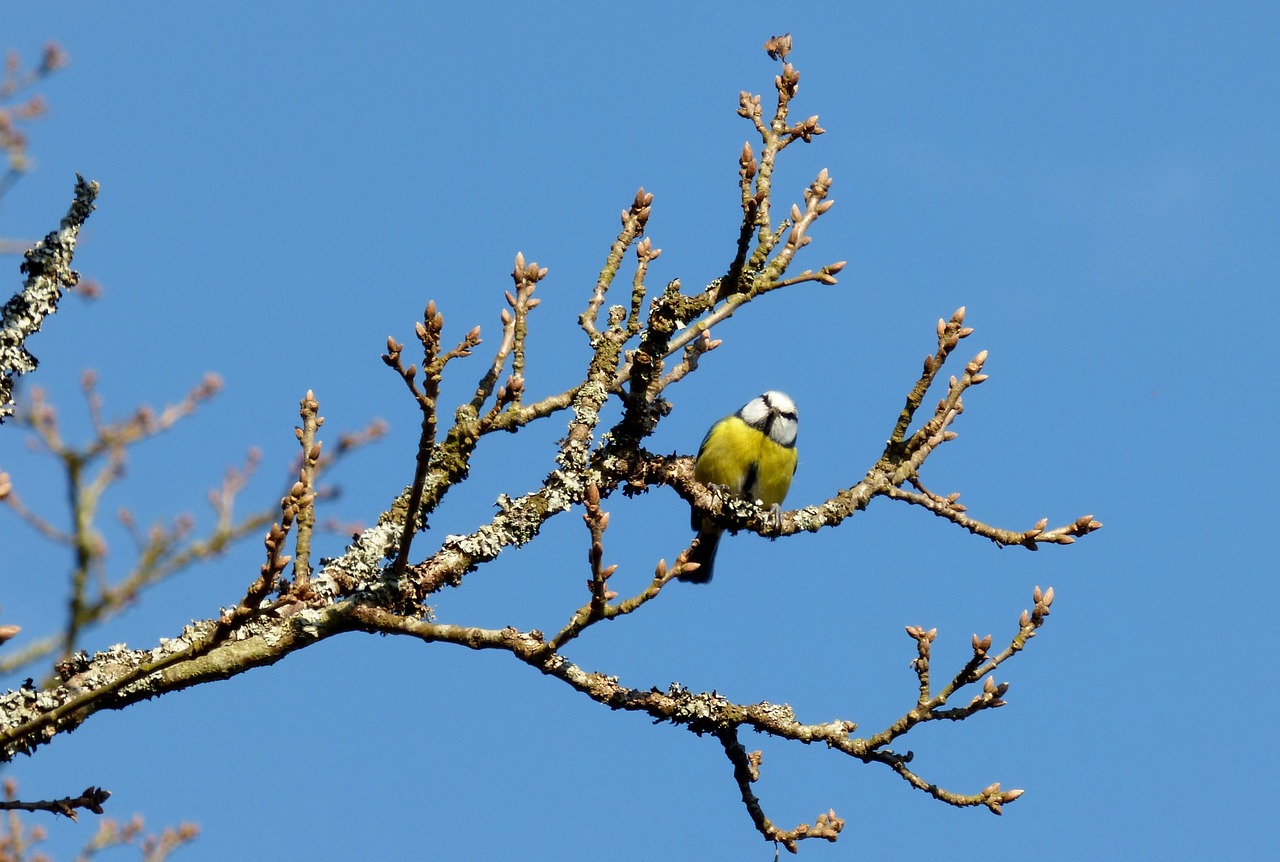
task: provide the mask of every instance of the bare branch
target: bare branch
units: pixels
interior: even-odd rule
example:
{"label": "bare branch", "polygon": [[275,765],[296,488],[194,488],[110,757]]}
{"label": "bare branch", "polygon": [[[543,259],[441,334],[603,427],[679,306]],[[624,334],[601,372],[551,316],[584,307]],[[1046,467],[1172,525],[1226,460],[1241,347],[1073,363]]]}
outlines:
{"label": "bare branch", "polygon": [[99,815],[103,814],[102,804],[111,796],[110,792],[94,786],[89,786],[78,797],[65,797],[57,800],[37,801],[31,802],[13,799],[0,800],[0,810],[23,811],[45,811],[65,816],[74,821],[78,820],[77,809],[83,809]]}
{"label": "bare branch", "polygon": [[600,274],[586,309],[579,318],[580,325],[594,341],[600,334],[598,327],[598,313],[605,300],[608,291],[621,265],[626,249],[637,240],[644,230],[651,212],[653,196],[640,187],[630,207],[621,213],[622,227],[607,256],[605,265]]}
{"label": "bare branch", "polygon": [[[761,138],[758,151],[748,142],[737,159],[743,221],[726,275],[690,296],[676,277],[660,288],[647,282],[661,252],[645,234],[655,198],[641,188],[631,202],[578,318],[592,352],[574,382],[536,398],[528,367],[529,314],[540,302],[534,291],[549,271],[517,253],[499,341],[474,390],[441,425],[440,387],[450,362],[468,357],[481,342],[479,326],[447,348],[443,312],[433,299],[415,327],[421,363],[407,361],[403,344],[389,337],[383,360],[400,378],[422,416],[411,479],[389,506],[336,557],[311,563],[319,469],[327,463],[318,435],[323,422],[312,391],[301,400],[295,478],[266,524],[265,559],[240,601],[147,650],[116,647],[91,655],[74,650],[83,627],[161,572],[206,553],[182,517],[145,533],[121,512],[143,561],[118,592],[88,590],[106,552],[92,525],[99,499],[123,469],[127,446],[168,427],[216,389],[212,383],[159,416],[145,409],[116,424],[105,419],[92,373],[82,380],[96,439],[79,451],[63,443],[56,414],[38,391],[24,420],[67,470],[74,523],[66,534],[27,512],[25,518],[77,554],[58,681],[0,695],[0,762],[30,752],[99,713],[264,666],[335,635],[357,631],[502,652],[609,709],[635,711],[721,743],[751,821],[764,838],[794,853],[805,838],[837,839],[845,823],[831,810],[788,830],[774,824],[752,786],[760,780],[761,755],[740,744],[744,729],[799,744],[820,743],[861,763],[884,765],[915,788],[954,807],[983,806],[996,813],[1022,793],[994,783],[968,794],[939,787],[914,764],[914,754],[891,748],[922,723],[967,720],[1004,705],[1009,683],[997,682],[993,672],[1025,648],[1049,615],[1054,590],[1037,590],[1007,645],[994,655],[992,635],[972,635],[971,654],[955,669],[936,668],[932,649],[938,630],[906,626],[914,645],[914,688],[897,718],[875,734],[860,736],[853,720],[803,723],[785,703],[736,703],[718,692],[625,685],[615,675],[583,669],[569,655],[590,626],[641,611],[690,566],[691,545],[657,566],[636,593],[620,600],[606,549],[606,532],[626,497],[663,484],[691,503],[695,516],[773,537],[834,527],[882,497],[918,506],[1002,545],[1068,544],[1102,526],[1089,515],[1050,530],[1046,518],[1027,531],[1003,530],[970,518],[956,493],[942,497],[927,490],[920,475],[930,454],[954,439],[968,390],[987,380],[983,350],[943,384],[937,378],[970,329],[963,308],[936,324],[937,345],[909,390],[885,446],[860,479],[855,472],[827,501],[778,516],[772,510],[696,481],[689,456],[651,454],[643,446],[672,408],[663,393],[698,368],[701,357],[719,344],[709,331],[766,292],[808,283],[835,285],[844,260],[790,274],[818,219],[831,210],[831,174],[822,169],[784,216],[775,221],[772,181],[780,152],[824,133],[817,116],[791,119],[800,76],[790,63],[791,37],[775,35],[764,47],[783,66],[774,81],[777,102],[768,116],[759,97],[741,93],[738,110]],[[550,639],[537,629],[478,627],[438,621],[425,600],[506,551],[533,541],[549,519],[580,505],[587,530],[586,594]],[[564,426],[545,479],[533,487],[497,496],[497,510],[413,561],[413,547],[447,493],[465,481],[481,440],[495,431],[514,431],[565,410]],[[206,543],[224,542],[235,533],[231,504],[255,462],[212,495],[219,524]],[[636,252],[629,294],[605,308],[629,250]],[[0,473],[0,494],[20,516],[25,511]],[[923,405],[935,385],[946,390],[931,413]],[[291,533],[295,551],[293,580],[285,579]],[[338,453],[379,432],[341,440]],[[0,643],[18,633],[17,626],[3,626]],[[53,292],[66,281],[54,263]]]}
{"label": "bare branch", "polygon": [[74,287],[80,275],[70,268],[80,228],[94,209],[99,187],[96,182],[89,182],[77,175],[74,199],[58,230],[50,233],[25,255],[21,271],[27,275],[21,291],[10,299],[0,310],[0,425],[13,411],[13,385],[18,376],[33,371],[39,362],[25,347],[25,340],[40,329],[45,317],[55,313],[64,290]]}
{"label": "bare branch", "polygon": [[745,806],[756,828],[765,839],[780,844],[793,854],[798,852],[798,841],[808,838],[821,838],[835,843],[846,822],[835,815],[834,809],[819,815],[813,824],[801,824],[790,830],[781,830],[765,815],[759,800],[751,789],[751,784],[759,779],[759,767],[762,761],[761,752],[757,751],[749,754],[739,742],[736,727],[721,731],[717,734],[734,769],[734,778],[737,783]]}
{"label": "bare branch", "polygon": [[312,391],[308,390],[300,404],[301,427],[295,427],[295,434],[301,446],[301,466],[298,480],[302,491],[298,498],[298,529],[295,541],[294,588],[304,591],[308,589],[311,570],[310,563],[311,541],[315,520],[316,474],[322,451],[322,442],[316,439],[317,432],[325,419],[318,414],[319,405]]}

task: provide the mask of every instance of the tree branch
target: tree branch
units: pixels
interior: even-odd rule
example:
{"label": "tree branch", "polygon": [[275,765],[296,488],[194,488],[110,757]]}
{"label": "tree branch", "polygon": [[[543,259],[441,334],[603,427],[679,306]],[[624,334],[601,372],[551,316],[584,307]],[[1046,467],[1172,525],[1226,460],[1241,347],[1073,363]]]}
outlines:
{"label": "tree branch", "polygon": [[13,411],[13,388],[16,378],[35,369],[39,361],[25,347],[25,340],[40,329],[45,317],[55,313],[64,290],[75,287],[80,275],[70,268],[80,228],[94,209],[99,187],[96,182],[89,182],[77,175],[74,200],[56,232],[51,232],[33,248],[26,252],[21,271],[27,275],[21,291],[13,296],[0,310],[0,425]]}
{"label": "tree branch", "polygon": [[[720,742],[749,815],[761,835],[793,852],[806,837],[835,841],[845,823],[832,810],[788,831],[775,826],[751,786],[759,780],[760,754],[747,752],[739,740],[744,729],[805,745],[818,742],[859,762],[884,764],[913,787],[952,806],[984,806],[997,814],[1021,793],[995,783],[969,795],[939,787],[915,770],[913,753],[890,748],[922,723],[965,720],[1003,705],[1009,684],[996,682],[992,672],[1023,650],[1047,618],[1054,593],[1037,588],[1008,645],[993,657],[991,635],[972,639],[972,655],[956,671],[939,675],[931,662],[936,630],[907,626],[915,647],[915,691],[895,722],[861,738],[851,719],[804,724],[785,703],[737,703],[717,691],[691,692],[679,684],[632,688],[606,672],[587,671],[566,654],[583,631],[601,621],[643,611],[688,564],[688,549],[657,565],[644,589],[621,601],[609,583],[618,566],[606,561],[605,537],[612,515],[603,505],[617,490],[628,496],[665,484],[690,503],[697,516],[772,537],[837,526],[881,497],[918,506],[1002,545],[1066,544],[1102,526],[1087,515],[1059,528],[1009,531],[972,519],[954,494],[944,497],[928,492],[919,475],[931,453],[954,438],[967,391],[987,380],[983,350],[951,378],[931,415],[923,402],[962,340],[971,334],[962,308],[936,326],[937,347],[910,388],[883,450],[862,477],[822,502],[775,517],[771,511],[697,482],[689,456],[651,454],[643,445],[671,409],[663,393],[697,368],[700,357],[718,344],[708,330],[766,292],[809,282],[832,286],[844,262],[787,275],[818,219],[831,209],[831,175],[822,169],[784,219],[773,223],[772,181],[778,155],[787,147],[824,133],[815,115],[796,123],[789,118],[800,75],[788,62],[789,36],[766,42],[769,55],[786,63],[775,79],[776,107],[767,119],[758,96],[741,95],[739,112],[761,136],[759,155],[747,144],[738,160],[743,217],[735,253],[725,276],[688,295],[676,278],[659,290],[648,285],[649,265],[662,253],[645,234],[655,197],[641,188],[631,202],[578,318],[592,351],[578,381],[531,402],[524,348],[535,289],[549,271],[517,254],[498,346],[469,399],[442,423],[439,394],[446,367],[481,343],[479,326],[445,350],[443,313],[430,301],[415,331],[422,350],[421,366],[404,363],[404,345],[389,337],[384,362],[398,374],[422,415],[411,480],[384,511],[336,557],[311,565],[316,473],[321,457],[319,405],[310,391],[302,401],[298,479],[280,501],[280,515],[265,537],[265,561],[237,604],[146,651],[115,647],[95,654],[71,653],[59,664],[57,684],[0,694],[0,761],[30,752],[98,712],[243,673],[338,634],[354,631],[412,637],[422,642],[500,651],[610,709],[637,712]],[[425,600],[504,552],[533,540],[550,518],[581,505],[588,533],[586,596],[550,640],[538,629],[476,627],[437,621]],[[466,534],[445,536],[435,551],[414,563],[411,546],[447,493],[466,479],[481,439],[496,431],[512,431],[567,410],[564,432],[545,480],[521,495],[499,495],[496,514]],[[116,431],[103,421],[89,380],[90,411],[104,452],[115,455],[156,425],[142,421]],[[65,260],[29,256],[27,266],[51,281],[53,296],[75,276],[66,269],[78,224],[65,221]],[[74,481],[87,513],[119,464],[109,460],[96,481]],[[52,451],[64,451],[52,414],[34,410],[31,422]],[[636,256],[627,297],[605,309],[632,247]],[[94,560],[88,521],[73,530],[85,574]],[[70,652],[88,609],[78,588],[66,647]],[[291,536],[295,560],[293,581],[285,579]],[[622,414],[610,426],[605,419],[615,397]],[[67,469],[80,472],[86,463],[73,458]],[[80,222],[93,206],[88,190]]]}
{"label": "tree branch", "polygon": [[78,797],[65,797],[61,799],[29,802],[20,800],[0,800],[0,810],[20,811],[46,811],[65,816],[74,821],[78,820],[77,809],[84,809],[99,815],[103,814],[102,804],[111,796],[110,792],[94,786],[89,786]]}

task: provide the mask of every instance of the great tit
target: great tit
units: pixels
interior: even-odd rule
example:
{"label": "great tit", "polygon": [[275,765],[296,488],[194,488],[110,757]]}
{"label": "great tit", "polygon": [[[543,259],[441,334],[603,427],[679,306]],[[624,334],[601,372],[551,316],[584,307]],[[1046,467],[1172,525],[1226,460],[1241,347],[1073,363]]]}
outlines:
{"label": "great tit", "polygon": [[[699,447],[694,476],[702,484],[722,486],[728,494],[778,510],[789,489],[798,461],[796,446],[798,419],[796,406],[790,397],[779,391],[767,391],[747,403],[735,413],[716,422],[707,433]],[[689,558],[689,562],[701,564],[695,570],[679,575],[679,579],[693,583],[708,583],[712,578],[714,557],[723,528],[698,516],[695,511],[692,518],[692,528],[698,531],[697,546]]]}

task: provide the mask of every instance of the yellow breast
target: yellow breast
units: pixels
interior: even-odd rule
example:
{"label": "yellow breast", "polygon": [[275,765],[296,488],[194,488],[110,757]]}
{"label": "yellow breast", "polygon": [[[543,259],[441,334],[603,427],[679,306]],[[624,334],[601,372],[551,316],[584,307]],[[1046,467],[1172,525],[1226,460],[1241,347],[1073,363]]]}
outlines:
{"label": "yellow breast", "polygon": [[721,420],[714,425],[702,443],[696,463],[695,476],[703,484],[724,486],[737,496],[750,500],[760,500],[766,507],[782,503],[789,489],[797,463],[797,449],[781,446],[765,434],[748,425],[735,415]]}

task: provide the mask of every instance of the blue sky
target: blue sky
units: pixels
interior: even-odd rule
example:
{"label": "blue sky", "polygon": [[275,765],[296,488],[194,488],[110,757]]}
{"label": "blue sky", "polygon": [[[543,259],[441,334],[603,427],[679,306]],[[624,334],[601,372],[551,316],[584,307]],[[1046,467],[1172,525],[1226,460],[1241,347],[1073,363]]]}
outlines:
{"label": "blue sky", "polygon": [[[1266,496],[1279,479],[1273,450],[1280,118],[1279,15],[1267,4],[986,4],[959,6],[650,3],[614,8],[476,2],[433,11],[408,3],[358,9],[344,4],[123,4],[50,16],[9,10],[2,45],[34,59],[45,40],[61,42],[73,64],[42,88],[52,113],[29,131],[36,168],[0,202],[0,237],[38,237],[65,212],[77,170],[103,185],[75,264],[106,288],[100,303],[71,302],[31,344],[68,429],[86,431],[75,382],[91,366],[113,411],[176,399],[210,370],[223,375],[227,390],[182,427],[138,451],[106,511],[129,504],[142,522],[187,510],[207,524],[204,490],[256,445],[265,463],[244,504],[277,498],[301,394],[314,388],[332,433],[383,416],[392,433],[336,471],[338,518],[369,521],[408,481],[416,411],[378,358],[389,333],[405,341],[428,298],[441,304],[452,337],[478,324],[493,337],[515,252],[550,268],[529,341],[530,393],[557,392],[578,379],[587,351],[576,321],[625,207],[640,185],[653,193],[654,286],[677,276],[690,288],[724,271],[736,232],[736,156],[753,132],[735,113],[739,90],[769,94],[776,69],[759,47],[769,34],[791,31],[801,80],[796,115],[819,114],[828,134],[787,152],[774,187],[788,204],[822,167],[832,171],[835,208],[819,222],[800,267],[848,259],[840,284],[773,294],[714,333],[725,342],[677,389],[651,449],[692,453],[708,424],[768,387],[788,390],[801,408],[800,465],[788,504],[815,504],[856,481],[874,460],[932,341],[934,321],[965,304],[990,375],[923,476],[935,491],[961,491],[973,515],[1012,529],[1094,513],[1107,527],[1071,548],[998,549],[920,511],[881,502],[837,530],[771,543],[746,534],[724,541],[710,588],[676,587],[643,613],[588,633],[569,656],[635,686],[715,688],[737,701],[788,701],[807,722],[847,718],[875,731],[909,707],[915,686],[904,623],[939,627],[939,663],[962,664],[972,632],[1008,638],[1037,583],[1059,595],[1044,633],[998,676],[1012,683],[1005,709],[910,736],[920,773],[958,792],[997,782],[1028,791],[1000,817],[936,804],[884,770],[765,740],[760,798],[776,821],[790,826],[832,807],[849,822],[838,845],[802,845],[807,859],[879,858],[926,846],[960,856],[1033,851],[1040,859],[1245,857],[1270,851],[1277,829],[1259,814],[1278,764],[1268,596],[1275,571]],[[594,857],[605,840],[616,858],[766,858],[716,743],[595,705],[505,657],[352,635],[304,651],[271,668],[104,716],[7,770],[31,798],[107,786],[114,816],[142,812],[153,826],[195,819],[204,833],[182,858]],[[587,535],[575,514],[553,520],[537,543],[478,573],[436,605],[441,621],[555,629],[581,600]],[[90,646],[147,646],[238,598],[261,564],[258,541],[150,592],[139,607],[92,634]],[[415,548],[483,521],[499,491],[528,491],[550,468],[559,426],[488,442],[472,477]],[[0,592],[1,619],[40,634],[60,619],[67,562],[1,511]],[[688,540],[686,507],[661,489],[634,501],[614,500],[606,553],[633,592]],[[58,513],[56,477],[8,427],[0,435],[0,462],[29,501]],[[50,822],[50,849],[64,859],[91,834],[92,823]],[[481,359],[445,382],[446,403],[470,397]],[[128,563],[128,542],[109,532],[117,571]]]}

